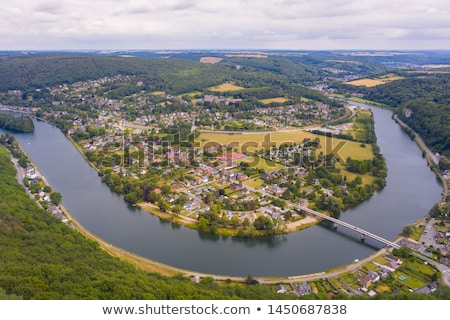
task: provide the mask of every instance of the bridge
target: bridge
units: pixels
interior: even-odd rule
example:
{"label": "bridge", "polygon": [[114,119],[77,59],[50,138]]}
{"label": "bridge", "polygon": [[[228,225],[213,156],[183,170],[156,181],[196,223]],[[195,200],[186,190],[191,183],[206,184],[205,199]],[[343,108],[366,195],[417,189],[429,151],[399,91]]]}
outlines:
{"label": "bridge", "polygon": [[320,218],[325,219],[334,223],[337,225],[345,227],[361,234],[361,235],[369,237],[382,243],[386,245],[397,249],[401,247],[401,246],[380,236],[379,236],[368,231],[343,221],[326,215],[306,207],[305,207],[289,202],[290,205]]}
{"label": "bridge", "polygon": [[[287,204],[294,208],[304,211],[311,215],[330,221],[337,225],[342,226],[361,234],[362,236],[371,238],[390,247],[399,249],[401,246],[398,244],[384,238],[368,231],[338,219],[329,216],[306,207],[281,199]],[[274,196],[264,191],[255,189],[250,187],[246,187],[250,190],[254,192],[258,192],[269,197],[274,197]]]}

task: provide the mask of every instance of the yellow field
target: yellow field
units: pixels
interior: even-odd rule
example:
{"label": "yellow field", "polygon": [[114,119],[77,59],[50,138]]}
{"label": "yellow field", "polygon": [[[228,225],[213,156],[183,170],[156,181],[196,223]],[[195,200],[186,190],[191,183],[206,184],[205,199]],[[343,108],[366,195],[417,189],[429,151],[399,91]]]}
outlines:
{"label": "yellow field", "polygon": [[291,131],[282,131],[266,133],[229,134],[209,133],[201,133],[197,139],[202,149],[207,143],[209,146],[218,145],[231,147],[243,152],[248,152],[252,153],[256,150],[266,148],[270,146],[278,146],[282,144],[302,143],[305,138],[314,139],[319,138],[320,142],[317,153],[323,152],[325,154],[333,153],[344,161],[350,156],[353,159],[358,160],[373,159],[372,145],[367,145],[363,149],[360,142],[349,141],[341,139],[327,137],[313,134],[309,132],[301,130],[293,130]]}
{"label": "yellow field", "polygon": [[223,83],[225,84],[221,84],[221,85],[208,88],[209,90],[214,91],[222,92],[233,91],[242,90],[246,88],[238,86],[228,83]]}
{"label": "yellow field", "polygon": [[163,91],[155,91],[150,93],[153,95],[165,95],[165,92]]}
{"label": "yellow field", "polygon": [[288,101],[288,99],[281,97],[277,97],[279,98],[276,98],[262,99],[258,101],[261,102],[264,104],[277,103],[283,103],[287,101]]}
{"label": "yellow field", "polygon": [[368,79],[370,78],[356,80],[348,82],[345,83],[348,84],[356,86],[361,86],[372,87],[388,83],[397,80],[403,79],[403,77],[398,76],[394,74],[389,74],[373,79]]}

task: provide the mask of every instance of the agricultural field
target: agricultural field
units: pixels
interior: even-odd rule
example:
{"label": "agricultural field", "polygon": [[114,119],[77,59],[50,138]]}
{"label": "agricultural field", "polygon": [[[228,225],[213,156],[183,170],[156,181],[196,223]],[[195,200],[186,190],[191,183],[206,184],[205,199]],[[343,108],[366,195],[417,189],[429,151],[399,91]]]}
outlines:
{"label": "agricultural field", "polygon": [[210,145],[215,144],[235,148],[241,152],[248,152],[252,153],[256,150],[261,149],[270,145],[279,146],[282,144],[302,143],[305,138],[313,140],[317,138],[321,141],[317,151],[326,154],[335,153],[335,156],[339,156],[344,161],[349,157],[355,160],[363,160],[372,159],[374,155],[371,145],[366,145],[362,148],[361,143],[336,138],[332,138],[314,134],[303,130],[292,130],[290,131],[277,131],[266,133],[230,134],[208,133],[201,133],[197,139],[202,149],[207,142]]}
{"label": "agricultural field", "polygon": [[398,76],[394,74],[389,74],[376,78],[367,78],[346,82],[346,84],[357,86],[361,86],[372,87],[385,84],[393,81],[403,79],[403,77]]}
{"label": "agricultural field", "polygon": [[244,159],[237,161],[240,162],[245,162],[250,164],[250,167],[259,169],[263,169],[265,172],[269,172],[279,170],[283,168],[283,165],[280,164],[266,159],[252,156],[251,156]]}
{"label": "agricultural field", "polygon": [[289,100],[283,97],[278,97],[276,98],[263,99],[259,100],[259,101],[264,104],[277,103],[283,103]]}
{"label": "agricultural field", "polygon": [[214,91],[221,92],[236,91],[246,89],[243,87],[234,85],[234,84],[229,83],[225,83],[220,85],[208,88],[209,90]]}

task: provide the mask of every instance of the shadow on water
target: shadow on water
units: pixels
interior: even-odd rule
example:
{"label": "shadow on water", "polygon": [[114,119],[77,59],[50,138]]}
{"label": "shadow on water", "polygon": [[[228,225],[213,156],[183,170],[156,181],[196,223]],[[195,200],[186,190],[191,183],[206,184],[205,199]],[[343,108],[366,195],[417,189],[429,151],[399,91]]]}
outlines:
{"label": "shadow on water", "polygon": [[174,222],[169,220],[158,217],[156,217],[161,225],[165,227],[171,227],[171,229],[176,230],[181,229],[183,226],[181,224],[177,223]]}
{"label": "shadow on water", "polygon": [[332,221],[322,220],[317,226],[335,233],[339,237],[344,238],[368,247],[374,250],[378,250],[386,245],[377,241],[368,237],[361,239],[361,234],[345,227],[341,226],[336,227]]}
{"label": "shadow on water", "polygon": [[237,237],[233,237],[232,240],[233,243],[238,243],[243,245],[248,248],[252,248],[258,246],[263,246],[271,249],[277,247],[282,244],[282,243],[287,241],[287,237],[284,235],[275,235],[277,236],[263,237],[251,238]]}
{"label": "shadow on water", "polygon": [[214,242],[226,242],[231,241],[231,243],[239,244],[244,246],[248,248],[262,247],[266,247],[271,249],[276,247],[287,241],[287,237],[285,235],[281,235],[266,237],[257,237],[253,238],[239,237],[234,237],[222,235],[217,235],[215,234],[198,231],[199,238],[203,241]]}

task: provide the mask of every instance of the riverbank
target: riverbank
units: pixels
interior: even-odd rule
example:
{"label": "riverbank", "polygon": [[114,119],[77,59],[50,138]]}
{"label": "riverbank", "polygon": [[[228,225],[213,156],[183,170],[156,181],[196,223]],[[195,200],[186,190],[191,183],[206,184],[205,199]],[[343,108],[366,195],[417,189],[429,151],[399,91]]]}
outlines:
{"label": "riverbank", "polygon": [[445,180],[442,174],[438,168],[439,162],[437,158],[425,143],[418,133],[411,129],[408,125],[398,118],[399,115],[393,114],[393,120],[403,128],[407,130],[412,133],[414,141],[415,141],[419,148],[424,154],[428,164],[432,170],[436,175],[439,179],[441,183],[443,191],[442,194],[442,202],[446,202],[446,197],[448,193],[448,187],[447,180]]}

